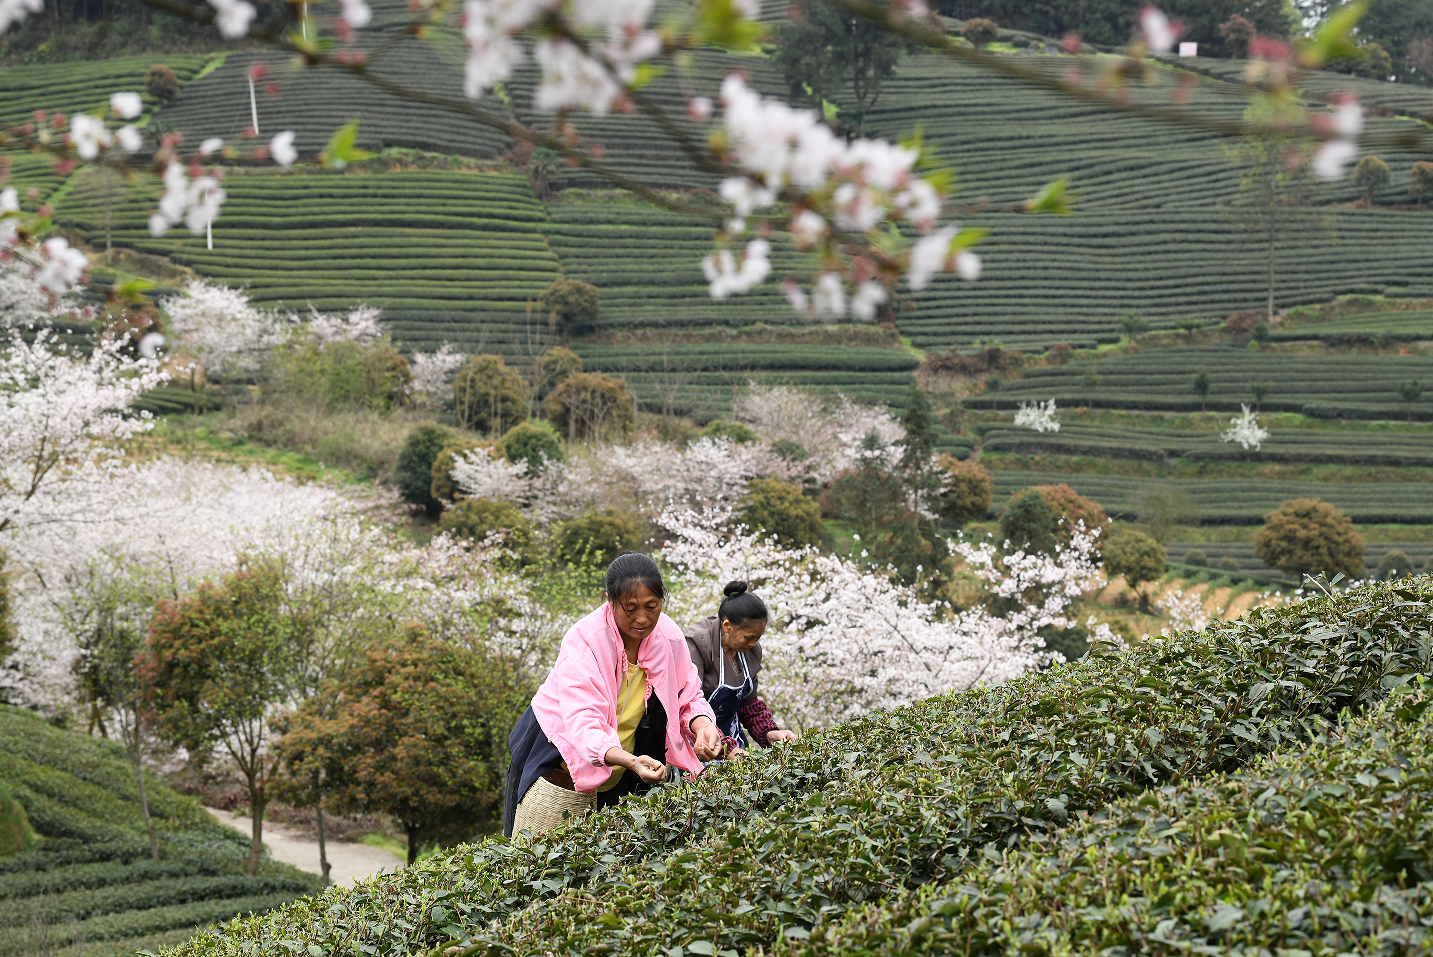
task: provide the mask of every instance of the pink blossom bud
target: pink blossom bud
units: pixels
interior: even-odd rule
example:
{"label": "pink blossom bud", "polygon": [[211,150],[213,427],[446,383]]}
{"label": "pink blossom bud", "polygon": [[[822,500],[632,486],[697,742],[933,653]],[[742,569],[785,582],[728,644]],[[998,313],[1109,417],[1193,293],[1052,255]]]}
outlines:
{"label": "pink blossom bud", "polygon": [[247,72],[248,78],[251,82],[256,82],[266,75],[268,69],[266,63],[260,62],[250,66]]}
{"label": "pink blossom bud", "polygon": [[708,98],[703,96],[699,96],[688,99],[687,111],[690,118],[697,122],[705,122],[710,119],[713,109],[712,101]]}

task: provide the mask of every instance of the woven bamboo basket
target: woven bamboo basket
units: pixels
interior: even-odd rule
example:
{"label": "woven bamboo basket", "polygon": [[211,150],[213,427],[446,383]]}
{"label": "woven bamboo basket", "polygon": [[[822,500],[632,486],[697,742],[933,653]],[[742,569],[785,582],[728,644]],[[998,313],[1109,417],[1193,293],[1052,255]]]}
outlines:
{"label": "woven bamboo basket", "polygon": [[569,820],[579,818],[589,813],[595,804],[596,796],[565,789],[539,776],[532,785],[516,810],[513,830],[514,836],[525,830],[536,837]]}

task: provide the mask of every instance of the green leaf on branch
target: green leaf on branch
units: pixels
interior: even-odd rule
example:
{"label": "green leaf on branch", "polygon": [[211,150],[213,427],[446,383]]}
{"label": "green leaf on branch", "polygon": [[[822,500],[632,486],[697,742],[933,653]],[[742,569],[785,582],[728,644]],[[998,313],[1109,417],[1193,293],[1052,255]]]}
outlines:
{"label": "green leaf on branch", "polygon": [[643,62],[637,65],[634,71],[633,79],[629,85],[631,90],[640,90],[662,76],[668,71],[666,66]]}
{"label": "green leaf on branch", "polygon": [[990,229],[979,227],[970,227],[959,230],[952,240],[951,251],[953,252],[974,247],[986,239],[990,233]]}
{"label": "green leaf on branch", "polygon": [[1026,202],[1025,211],[1035,213],[1053,213],[1059,215],[1069,215],[1071,211],[1069,203],[1073,196],[1068,190],[1068,177],[1061,177],[1048,184],[1032,199]]}
{"label": "green leaf on branch", "polygon": [[142,298],[142,294],[147,291],[156,288],[157,283],[141,278],[135,278],[117,285],[114,289],[114,295],[135,303]]}
{"label": "green leaf on branch", "polygon": [[759,52],[761,42],[771,34],[767,25],[745,18],[732,0],[701,0],[695,12],[694,37],[701,42],[737,52]]}
{"label": "green leaf on branch", "polygon": [[1368,7],[1367,0],[1357,0],[1338,9],[1319,27],[1313,38],[1302,43],[1299,50],[1300,57],[1307,67],[1316,68],[1333,59],[1356,58],[1360,55],[1360,49],[1351,36],[1352,31],[1366,12]]}
{"label": "green leaf on branch", "polygon": [[320,163],[328,168],[342,169],[351,163],[369,159],[373,154],[357,147],[356,143],[359,121],[356,117],[334,132],[325,148],[319,156]]}

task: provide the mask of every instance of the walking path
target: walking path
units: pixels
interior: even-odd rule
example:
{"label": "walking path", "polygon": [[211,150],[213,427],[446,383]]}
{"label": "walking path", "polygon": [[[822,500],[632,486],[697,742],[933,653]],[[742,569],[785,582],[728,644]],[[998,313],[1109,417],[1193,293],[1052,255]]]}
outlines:
{"label": "walking path", "polygon": [[[392,853],[360,843],[329,840],[326,844],[326,852],[331,867],[330,874],[333,884],[341,885],[369,877],[380,872],[390,872],[402,866],[403,861]],[[272,858],[315,874],[321,873],[317,841],[297,832],[266,821],[263,829],[264,841]],[[251,820],[247,817],[239,817],[229,812],[210,808],[209,812],[221,822],[247,835],[251,834]]]}

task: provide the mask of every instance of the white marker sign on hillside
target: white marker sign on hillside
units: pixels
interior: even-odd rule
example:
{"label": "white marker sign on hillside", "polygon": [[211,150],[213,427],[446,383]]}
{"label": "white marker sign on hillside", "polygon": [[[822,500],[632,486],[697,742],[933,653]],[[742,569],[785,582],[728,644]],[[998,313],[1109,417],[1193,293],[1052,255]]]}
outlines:
{"label": "white marker sign on hillside", "polygon": [[1198,46],[1197,42],[1181,42],[1179,45],[1179,55],[1181,58],[1186,57],[1198,57]]}

